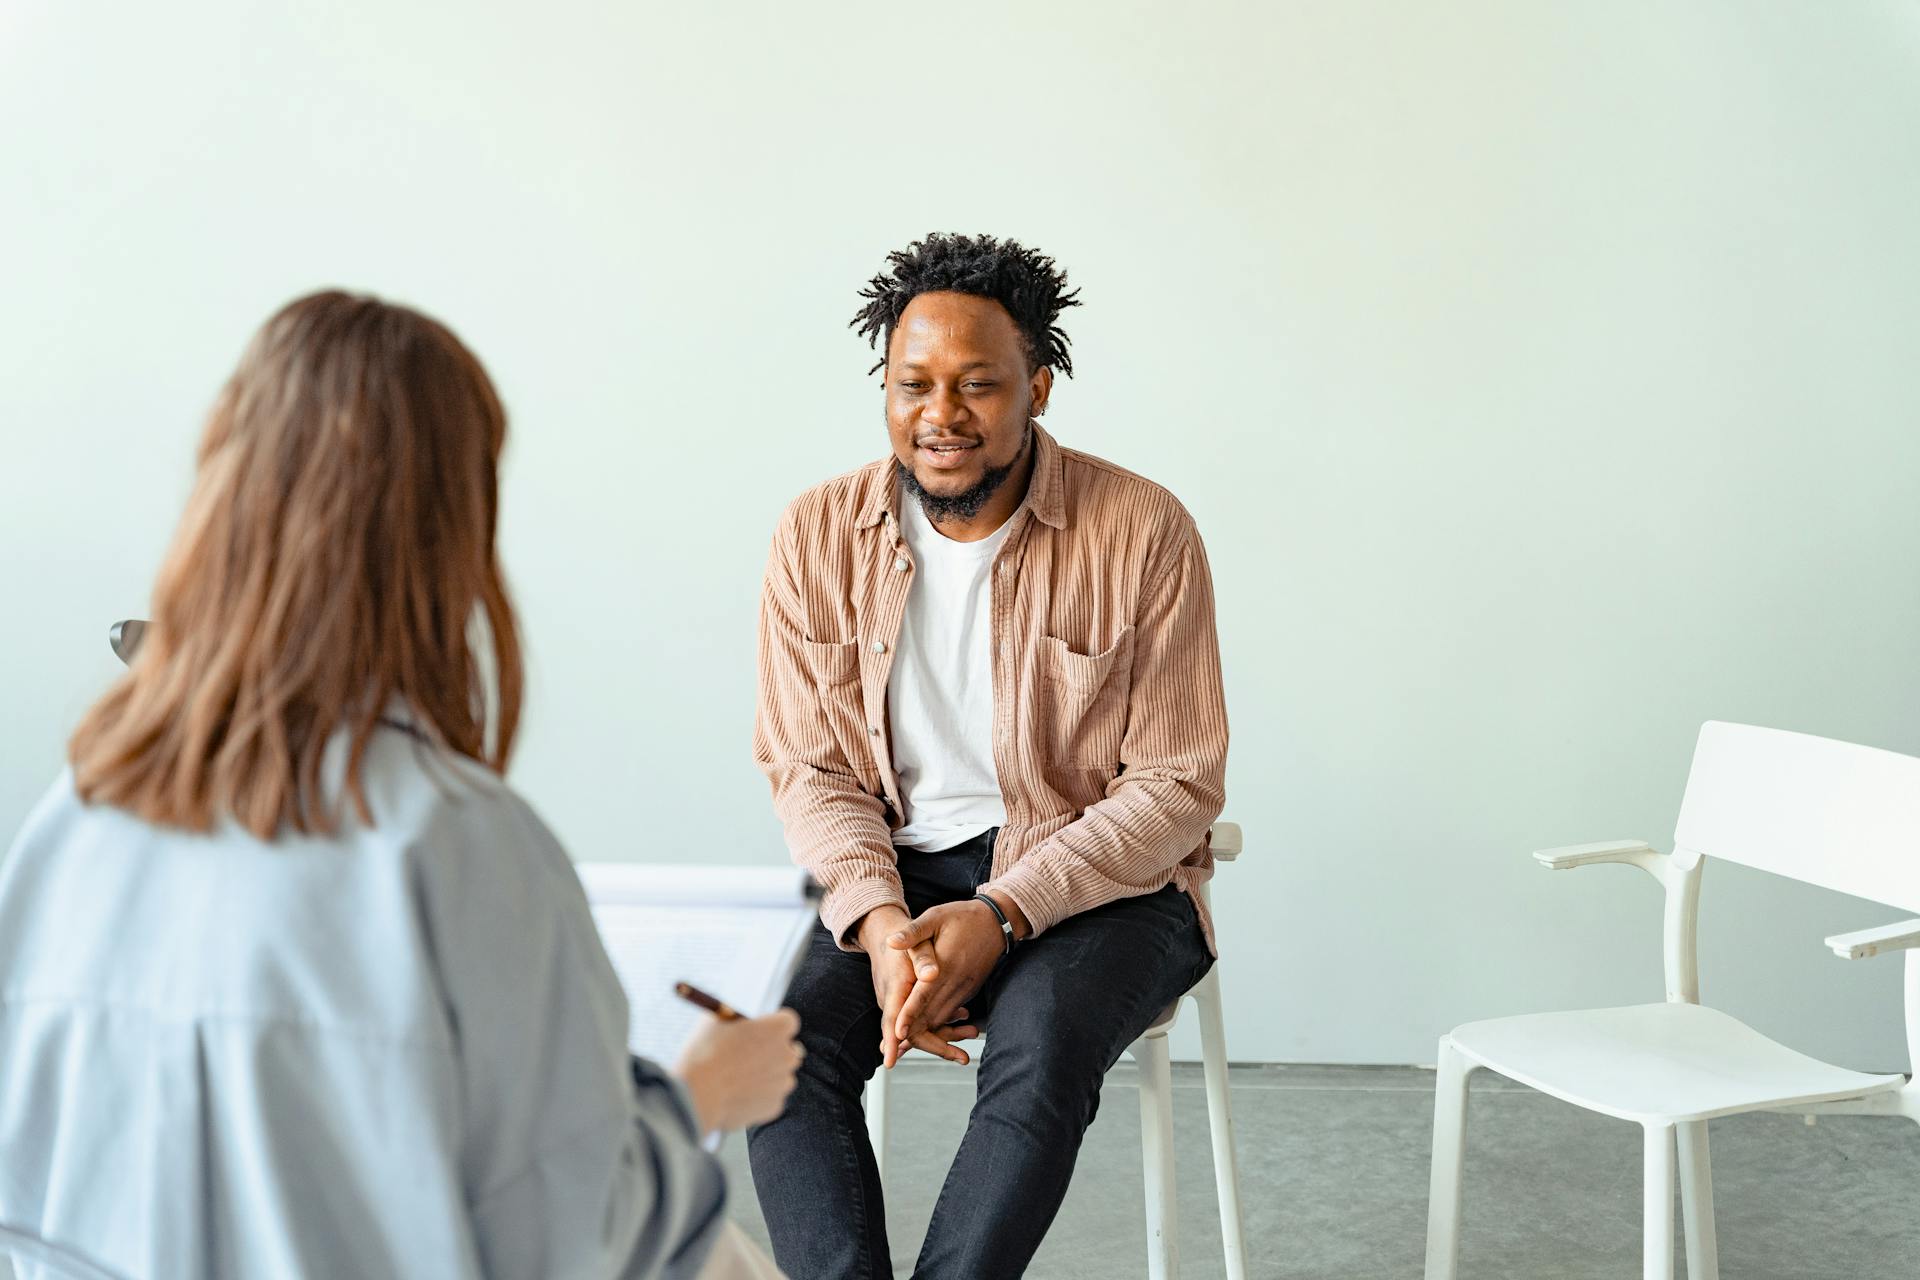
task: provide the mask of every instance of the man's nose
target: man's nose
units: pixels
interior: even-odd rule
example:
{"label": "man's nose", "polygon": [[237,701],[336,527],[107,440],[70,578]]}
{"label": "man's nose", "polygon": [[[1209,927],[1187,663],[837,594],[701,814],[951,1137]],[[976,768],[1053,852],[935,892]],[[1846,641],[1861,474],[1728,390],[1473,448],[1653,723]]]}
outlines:
{"label": "man's nose", "polygon": [[933,427],[944,429],[964,421],[969,414],[963,399],[954,391],[932,393],[922,405],[921,416],[924,422]]}

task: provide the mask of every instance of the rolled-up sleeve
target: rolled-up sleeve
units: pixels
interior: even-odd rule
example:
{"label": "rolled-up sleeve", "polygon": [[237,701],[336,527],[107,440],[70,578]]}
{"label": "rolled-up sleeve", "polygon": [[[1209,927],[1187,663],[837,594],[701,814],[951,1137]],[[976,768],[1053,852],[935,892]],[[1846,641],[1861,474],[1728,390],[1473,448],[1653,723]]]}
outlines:
{"label": "rolled-up sleeve", "polygon": [[753,758],[767,778],[792,857],[822,887],[821,919],[843,948],[851,949],[847,934],[869,912],[884,905],[906,905],[883,802],[865,789],[826,721],[816,683],[805,659],[807,632],[801,586],[801,553],[794,509],[789,509],[776,532],[762,589],[759,629],[758,692]]}
{"label": "rolled-up sleeve", "polygon": [[1198,532],[1183,512],[1148,577],[1134,623],[1135,642],[1126,727],[1117,775],[1108,783],[1105,796],[990,883],[1014,899],[1037,933],[1071,916],[1122,898],[1156,891],[1168,883],[1175,868],[1202,846],[1223,805],[1228,732],[1210,571]]}

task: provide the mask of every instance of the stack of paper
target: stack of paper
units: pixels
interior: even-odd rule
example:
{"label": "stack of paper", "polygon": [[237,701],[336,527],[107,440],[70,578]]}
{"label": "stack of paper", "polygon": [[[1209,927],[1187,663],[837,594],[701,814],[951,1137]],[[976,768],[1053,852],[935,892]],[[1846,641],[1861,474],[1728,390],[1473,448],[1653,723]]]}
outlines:
{"label": "stack of paper", "polygon": [[685,981],[752,1017],[778,1008],[817,916],[807,876],[797,868],[594,862],[577,864],[602,939],[630,1001],[629,1041],[632,1052],[670,1066],[705,1013],[672,994],[675,981]]}

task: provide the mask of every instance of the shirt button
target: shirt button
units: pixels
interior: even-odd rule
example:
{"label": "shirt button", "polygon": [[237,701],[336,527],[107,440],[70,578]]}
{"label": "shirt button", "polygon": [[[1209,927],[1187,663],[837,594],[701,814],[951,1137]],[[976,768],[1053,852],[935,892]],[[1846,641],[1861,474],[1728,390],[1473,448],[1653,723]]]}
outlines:
{"label": "shirt button", "polygon": [[884,653],[886,648],[885,643],[879,640],[874,640],[871,645],[871,651],[876,654]]}
{"label": "shirt button", "polygon": [[895,559],[894,566],[895,571],[905,571],[909,566],[909,562],[903,557]]}

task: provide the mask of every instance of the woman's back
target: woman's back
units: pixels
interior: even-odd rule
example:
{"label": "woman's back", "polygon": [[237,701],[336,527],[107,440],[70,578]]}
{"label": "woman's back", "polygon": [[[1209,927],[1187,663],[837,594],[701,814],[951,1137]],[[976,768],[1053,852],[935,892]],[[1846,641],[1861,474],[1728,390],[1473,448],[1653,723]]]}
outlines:
{"label": "woman's back", "polygon": [[[541,1275],[593,1262],[653,1275],[669,1257],[631,1256],[636,1238],[676,1250],[719,1211],[722,1184],[670,1086],[630,1087],[625,1006],[568,860],[533,814],[492,771],[385,723],[370,739],[359,776],[375,826],[346,815],[335,833],[258,838],[230,822],[198,835],[79,801],[66,774],[36,810],[0,871],[0,1222],[26,1225],[127,1275]],[[348,740],[331,742],[322,776],[337,796]]]}
{"label": "woman's back", "polygon": [[0,1221],[134,1278],[296,1276],[673,1277],[691,1273],[719,1229],[724,1183],[697,1130],[739,1128],[777,1116],[801,1059],[793,1014],[704,1027],[688,1048],[687,1090],[627,1053],[627,1008],[570,863],[542,824],[502,781],[520,717],[522,668],[516,623],[495,545],[506,414],[480,362],[437,320],[372,298],[328,290],[292,301],[261,326],[216,400],[201,438],[194,488],[155,585],[150,618],[128,669],[85,713],[68,744],[70,768],[31,817],[0,871]]}

